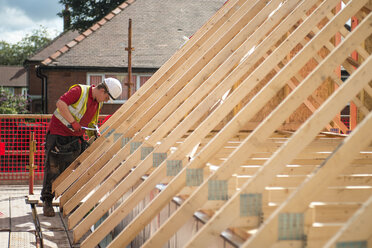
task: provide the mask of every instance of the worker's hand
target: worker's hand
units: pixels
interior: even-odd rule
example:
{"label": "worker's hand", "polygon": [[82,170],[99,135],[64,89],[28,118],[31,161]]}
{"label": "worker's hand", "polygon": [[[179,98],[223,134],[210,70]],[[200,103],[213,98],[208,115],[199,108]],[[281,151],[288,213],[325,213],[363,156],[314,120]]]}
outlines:
{"label": "worker's hand", "polygon": [[71,123],[72,129],[76,132],[81,132],[82,131],[82,127],[81,126],[78,122],[75,121]]}

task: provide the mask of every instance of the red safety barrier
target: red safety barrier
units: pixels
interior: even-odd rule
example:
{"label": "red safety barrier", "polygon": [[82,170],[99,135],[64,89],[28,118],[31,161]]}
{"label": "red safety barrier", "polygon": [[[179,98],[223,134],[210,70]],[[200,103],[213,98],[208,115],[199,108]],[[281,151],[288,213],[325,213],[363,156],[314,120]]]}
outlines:
{"label": "red safety barrier", "polygon": [[[0,180],[29,180],[29,172],[27,168],[29,161],[30,138],[31,132],[34,132],[36,144],[36,150],[34,154],[34,163],[37,168],[34,172],[35,180],[43,180],[44,147],[45,137],[48,124],[52,115],[0,115]],[[101,125],[102,121],[106,116],[100,116],[99,122],[99,126]]]}

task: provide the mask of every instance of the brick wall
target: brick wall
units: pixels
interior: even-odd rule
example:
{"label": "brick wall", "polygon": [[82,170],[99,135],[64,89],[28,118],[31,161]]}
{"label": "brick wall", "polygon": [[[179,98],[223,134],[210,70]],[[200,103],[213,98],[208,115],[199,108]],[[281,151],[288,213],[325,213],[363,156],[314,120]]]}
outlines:
{"label": "brick wall", "polygon": [[[86,84],[86,79],[87,71],[77,71],[63,70],[53,71],[49,70],[44,73],[48,78],[48,113],[53,113],[56,107],[56,103],[59,97],[67,91],[72,85],[77,84]],[[118,104],[109,104],[105,103],[103,109],[101,110],[101,114],[112,114],[122,105]]]}

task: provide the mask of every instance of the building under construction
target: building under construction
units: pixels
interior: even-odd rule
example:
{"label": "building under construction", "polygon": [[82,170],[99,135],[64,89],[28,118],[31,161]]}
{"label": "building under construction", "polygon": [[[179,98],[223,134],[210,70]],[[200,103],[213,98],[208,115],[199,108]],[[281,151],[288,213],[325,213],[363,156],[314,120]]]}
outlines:
{"label": "building under construction", "polygon": [[57,178],[53,187],[74,242],[88,248],[100,245],[110,247],[247,247],[372,247],[372,82],[372,0],[230,0],[207,22],[134,94],[101,127],[102,135]]}

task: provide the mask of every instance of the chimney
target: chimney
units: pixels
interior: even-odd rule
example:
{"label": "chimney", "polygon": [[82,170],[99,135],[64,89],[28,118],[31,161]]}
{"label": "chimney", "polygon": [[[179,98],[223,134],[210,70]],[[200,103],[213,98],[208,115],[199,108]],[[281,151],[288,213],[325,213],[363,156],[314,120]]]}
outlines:
{"label": "chimney", "polygon": [[63,30],[65,31],[69,29],[70,29],[71,19],[71,13],[70,13],[68,5],[66,3],[65,8],[63,12]]}

